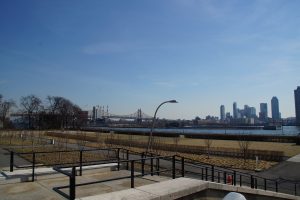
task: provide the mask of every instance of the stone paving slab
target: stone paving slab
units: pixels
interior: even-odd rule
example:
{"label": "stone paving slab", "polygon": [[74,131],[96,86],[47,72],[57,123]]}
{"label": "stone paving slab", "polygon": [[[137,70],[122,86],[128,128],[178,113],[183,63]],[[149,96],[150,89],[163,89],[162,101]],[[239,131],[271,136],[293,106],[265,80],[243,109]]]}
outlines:
{"label": "stone paving slab", "polygon": [[185,178],[183,177],[181,178],[173,179],[154,184],[142,186],[137,188],[136,189],[149,193],[154,194],[158,196],[162,199],[168,200],[175,199],[189,195],[203,190],[208,188],[208,182],[189,178]]}
{"label": "stone paving slab", "polygon": [[117,192],[113,192],[101,195],[89,196],[90,197],[79,198],[78,200],[118,200],[156,200],[160,200],[160,197],[150,193],[145,192],[140,190],[134,189],[128,189],[126,190],[119,191]]}
{"label": "stone paving slab", "polygon": [[52,191],[50,191],[39,184],[34,182],[27,182],[26,184],[22,183],[8,184],[4,185],[0,185],[0,199],[3,200],[21,200],[19,199],[26,200],[59,200],[66,199]]}

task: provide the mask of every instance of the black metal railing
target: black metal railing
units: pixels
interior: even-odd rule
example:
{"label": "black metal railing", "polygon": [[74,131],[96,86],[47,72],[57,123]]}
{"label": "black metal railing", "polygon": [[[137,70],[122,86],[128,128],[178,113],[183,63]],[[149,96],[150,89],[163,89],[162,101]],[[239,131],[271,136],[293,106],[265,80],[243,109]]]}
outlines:
{"label": "black metal railing", "polygon": [[[118,170],[120,166],[119,164],[120,162],[120,148],[102,148],[100,149],[95,149],[77,150],[73,150],[51,151],[29,152],[18,152],[10,151],[10,172],[13,172],[15,167],[18,168],[30,168],[32,169],[31,180],[33,183],[35,179],[35,170],[37,166],[46,166],[51,167],[59,165],[68,166],[72,166],[78,164],[80,176],[82,173],[82,167],[86,165],[95,165],[100,164],[107,163],[111,161],[119,163],[118,164]],[[71,162],[60,163],[52,162],[51,164],[37,163],[36,159],[38,155],[53,154],[63,153],[67,153],[69,152],[73,152],[71,153],[78,152],[79,156],[77,161]],[[88,160],[84,159],[84,153],[87,152],[96,152],[99,151],[109,151],[114,152],[114,155],[110,156],[111,158],[110,159],[94,160]],[[19,166],[16,165],[15,160],[15,156],[17,155],[22,157],[29,154],[31,159],[26,158],[29,163],[30,161],[31,165]]]}
{"label": "black metal railing", "polygon": [[[14,156],[22,154],[32,154],[31,166],[32,170],[32,176],[31,180],[34,181],[35,177],[35,168],[37,167],[36,158],[38,154],[65,152],[70,152],[79,151],[79,158],[77,162],[69,163],[64,163],[64,165],[58,165],[61,163],[55,163],[51,165],[42,165],[45,166],[52,166],[54,170],[62,173],[68,176],[70,180],[69,186],[66,186],[57,187],[54,189],[67,198],[71,199],[77,195],[75,195],[76,187],[109,181],[130,178],[131,182],[131,187],[134,188],[135,178],[147,175],[161,175],[161,174],[175,178],[178,176],[185,176],[218,183],[234,185],[235,186],[246,186],[251,188],[284,193],[294,195],[299,195],[300,185],[299,183],[288,180],[280,179],[269,179],[261,177],[256,174],[245,173],[239,171],[206,164],[200,162],[195,160],[176,155],[170,156],[162,156],[151,154],[141,153],[121,148],[110,148],[106,149],[71,150],[67,151],[43,152],[36,152],[18,153],[11,151],[10,154],[10,171],[14,171]],[[123,166],[123,169],[130,170],[130,175],[109,179],[80,184],[76,184],[76,173],[78,170],[80,177],[82,174],[83,166],[87,166],[99,164],[107,164],[110,163],[117,163],[117,169],[120,170]],[[94,151],[113,151],[114,155],[112,159],[104,160],[86,161],[84,158],[85,152],[91,152]],[[62,192],[61,189],[69,188],[70,188],[70,194],[68,195]],[[72,171],[67,171],[62,169],[72,166]]]}
{"label": "black metal railing", "polygon": [[[66,171],[62,169],[65,167],[54,166],[53,169],[68,176],[69,178],[69,185],[57,187],[54,187],[53,190],[57,192],[66,198],[73,200],[76,198],[76,187],[106,182],[109,181],[117,180],[126,179],[130,178],[131,182],[131,188],[135,188],[135,178],[144,176],[149,175],[153,176],[155,174],[165,173],[169,171],[171,172],[171,175],[174,180],[176,176],[175,170],[176,171],[175,165],[176,161],[175,156],[161,156],[147,157],[143,156],[146,154],[141,154],[141,158],[129,160],[120,160],[120,161],[119,165],[123,163],[130,163],[130,175],[128,176],[124,176],[102,180],[77,184],[76,183],[76,167],[79,167],[77,166],[73,166],[71,170],[71,171],[66,172]],[[154,160],[158,161],[159,160],[171,161],[172,163],[172,168],[170,169],[162,168],[158,167],[160,162],[156,162],[154,165]],[[146,161],[150,161],[150,171],[148,172],[145,171]],[[62,192],[62,189],[67,189],[65,188],[69,188],[69,194]],[[137,171],[136,167],[137,164],[140,164],[141,168]],[[140,174],[135,172],[140,171]],[[184,176],[184,174],[181,175]],[[156,168],[155,170],[153,169]]]}

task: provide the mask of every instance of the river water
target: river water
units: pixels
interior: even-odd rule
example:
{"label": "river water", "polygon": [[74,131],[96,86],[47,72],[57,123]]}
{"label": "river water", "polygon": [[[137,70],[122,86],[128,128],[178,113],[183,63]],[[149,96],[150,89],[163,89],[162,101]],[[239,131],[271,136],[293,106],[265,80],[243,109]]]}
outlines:
{"label": "river water", "polygon": [[[292,136],[300,134],[300,127],[298,126],[283,126],[283,128],[278,130],[274,130],[252,129],[229,129],[231,128],[223,129],[216,129],[194,128],[155,128],[153,132],[162,133],[191,134],[199,134],[203,133],[208,134],[208,133],[215,134],[241,134],[262,135],[281,135]],[[98,127],[103,130],[131,132],[137,132],[146,133],[150,131],[150,129],[148,128],[116,128]]]}

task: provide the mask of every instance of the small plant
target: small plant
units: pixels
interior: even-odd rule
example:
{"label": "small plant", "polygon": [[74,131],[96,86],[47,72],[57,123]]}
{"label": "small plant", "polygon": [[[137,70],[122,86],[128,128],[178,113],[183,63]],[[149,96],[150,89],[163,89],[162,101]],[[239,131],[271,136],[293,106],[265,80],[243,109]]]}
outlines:
{"label": "small plant", "polygon": [[245,164],[247,159],[249,148],[249,147],[251,143],[245,136],[241,135],[239,137],[239,141],[238,141],[240,149],[243,155],[244,162],[244,166]]}
{"label": "small plant", "polygon": [[204,139],[204,143],[206,147],[207,155],[207,159],[210,159],[210,151],[212,144],[213,141],[208,137]]}

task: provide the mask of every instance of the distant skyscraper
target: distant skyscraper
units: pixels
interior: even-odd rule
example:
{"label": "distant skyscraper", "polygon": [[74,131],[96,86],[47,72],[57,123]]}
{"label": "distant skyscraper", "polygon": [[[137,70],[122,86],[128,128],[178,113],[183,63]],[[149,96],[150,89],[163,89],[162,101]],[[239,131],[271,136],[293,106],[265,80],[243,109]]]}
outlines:
{"label": "distant skyscraper", "polygon": [[254,107],[250,107],[249,109],[250,113],[250,117],[255,118],[257,117],[256,112],[256,108]]}
{"label": "distant skyscraper", "polygon": [[225,107],[226,106],[222,105],[220,107],[220,118],[221,120],[225,120]]}
{"label": "distant skyscraper", "polygon": [[227,112],[226,115],[226,119],[230,119],[231,117],[230,112]]}
{"label": "distant skyscraper", "polygon": [[296,120],[296,122],[299,126],[300,124],[300,87],[299,85],[295,91],[294,89],[295,104]]}
{"label": "distant skyscraper", "polygon": [[279,111],[279,103],[278,98],[274,96],[271,100],[271,105],[272,115],[272,119],[275,120],[279,120],[281,116],[279,115],[281,115]]}
{"label": "distant skyscraper", "polygon": [[93,106],[92,117],[93,122],[95,119],[96,121],[96,108],[97,107]]}
{"label": "distant skyscraper", "polygon": [[233,117],[234,119],[238,118],[238,113],[237,104],[235,101],[233,104]]}
{"label": "distant skyscraper", "polygon": [[268,119],[268,112],[267,103],[260,103],[260,111],[259,116],[260,120],[265,121]]}

